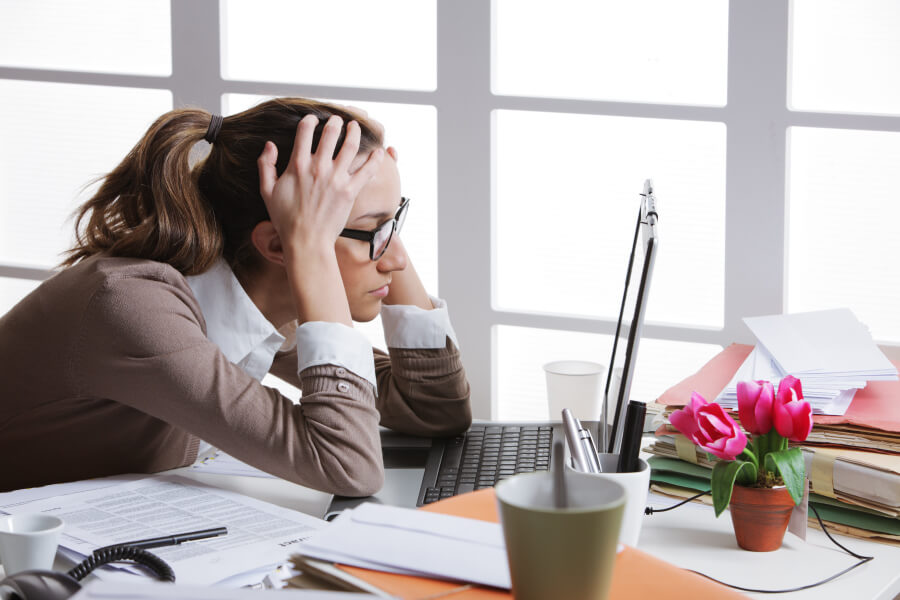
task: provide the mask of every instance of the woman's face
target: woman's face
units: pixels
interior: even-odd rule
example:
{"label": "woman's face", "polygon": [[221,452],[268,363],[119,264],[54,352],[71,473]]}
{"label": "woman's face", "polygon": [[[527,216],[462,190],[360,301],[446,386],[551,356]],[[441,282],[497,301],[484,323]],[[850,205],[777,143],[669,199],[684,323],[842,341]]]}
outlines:
{"label": "woman's face", "polygon": [[[383,299],[387,296],[393,272],[403,270],[407,264],[407,256],[396,232],[385,252],[376,262],[369,258],[369,242],[339,237],[335,245],[336,254],[352,317],[355,321],[364,322],[372,320],[379,314]],[[390,147],[375,176],[360,192],[355,202],[345,228],[370,231],[394,217],[401,203],[400,181],[395,152]],[[357,156],[352,168],[359,168],[369,155]]]}

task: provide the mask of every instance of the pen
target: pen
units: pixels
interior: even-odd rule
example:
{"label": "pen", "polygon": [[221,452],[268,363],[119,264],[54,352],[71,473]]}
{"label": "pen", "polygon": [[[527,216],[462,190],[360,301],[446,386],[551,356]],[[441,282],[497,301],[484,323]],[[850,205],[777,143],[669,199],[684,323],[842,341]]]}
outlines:
{"label": "pen", "polygon": [[583,428],[577,418],[574,417],[569,409],[562,409],[563,419],[565,424],[567,441],[577,469],[589,473],[597,473],[601,472],[599,460],[590,432]]}
{"label": "pen", "polygon": [[574,417],[569,409],[565,408],[562,411],[562,416],[568,447],[573,460],[575,469],[584,472],[590,472],[583,445],[580,441],[580,431],[582,430],[580,424]]}
{"label": "pen", "polygon": [[587,430],[582,428],[581,433],[581,441],[589,463],[590,471],[588,472],[597,473],[603,472],[599,459],[598,453],[590,432]]}
{"label": "pen", "polygon": [[186,541],[191,541],[205,539],[228,534],[226,526],[214,528],[145,539],[119,543],[104,547],[94,551],[95,552],[112,548],[123,547],[141,548],[142,549],[155,548],[180,544]]}
{"label": "pen", "polygon": [[627,407],[623,430],[623,438],[617,465],[617,472],[634,472],[638,470],[639,464],[638,455],[639,455],[647,404],[637,401],[630,401]]}

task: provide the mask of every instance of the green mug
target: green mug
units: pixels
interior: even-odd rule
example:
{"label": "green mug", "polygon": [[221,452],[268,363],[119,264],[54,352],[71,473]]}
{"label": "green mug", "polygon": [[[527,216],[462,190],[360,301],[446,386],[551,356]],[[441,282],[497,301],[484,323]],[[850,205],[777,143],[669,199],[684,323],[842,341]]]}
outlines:
{"label": "green mug", "polygon": [[616,481],[594,477],[586,473],[567,471],[565,475],[568,500],[566,508],[555,508],[552,475],[547,472],[531,473],[514,476],[499,483],[495,489],[508,558],[513,596],[516,600],[545,600],[559,598],[570,600],[602,600],[608,597],[626,500],[626,489]]}

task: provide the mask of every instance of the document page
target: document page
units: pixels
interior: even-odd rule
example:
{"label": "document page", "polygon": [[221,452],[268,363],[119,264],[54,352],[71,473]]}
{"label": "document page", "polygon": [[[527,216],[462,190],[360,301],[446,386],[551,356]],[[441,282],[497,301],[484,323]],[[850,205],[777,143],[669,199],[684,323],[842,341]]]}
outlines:
{"label": "document page", "polygon": [[508,589],[510,585],[509,572],[504,540],[500,524],[412,509],[366,503],[344,511],[320,535],[302,544],[296,549],[298,553],[318,559],[383,571],[464,581]]}
{"label": "document page", "polygon": [[239,589],[229,590],[218,588],[177,585],[165,583],[154,584],[140,583],[122,583],[94,581],[77,593],[71,600],[243,600],[258,600],[262,598],[269,600],[372,600],[373,596],[368,594],[311,590],[269,590]]}
{"label": "document page", "polygon": [[238,574],[284,563],[296,545],[327,524],[324,520],[241,495],[172,475],[161,475],[112,486],[6,506],[5,510],[13,514],[40,512],[59,516],[65,523],[60,546],[85,556],[100,547],[124,542],[226,526],[228,535],[150,550],[171,564],[178,583],[209,585]]}

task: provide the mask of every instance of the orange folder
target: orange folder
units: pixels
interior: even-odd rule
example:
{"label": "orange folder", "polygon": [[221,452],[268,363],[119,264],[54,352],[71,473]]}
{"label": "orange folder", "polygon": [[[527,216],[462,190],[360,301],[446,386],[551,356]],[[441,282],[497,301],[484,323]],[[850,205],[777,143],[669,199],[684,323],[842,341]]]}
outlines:
{"label": "orange folder", "polygon": [[[663,598],[675,600],[696,600],[700,598],[735,599],[747,599],[742,594],[631,547],[627,547],[617,555],[610,595],[610,600],[628,600],[644,598]],[[511,593],[503,590],[410,576],[387,573],[342,565],[343,570],[389,593],[405,600],[446,595],[455,600],[495,600],[512,598]],[[424,510],[494,522],[499,520],[493,489],[486,489],[450,498],[422,508]]]}
{"label": "orange folder", "polygon": [[[900,381],[872,381],[865,388],[858,391],[845,414],[836,416],[816,415],[813,418],[815,424],[848,424],[896,433],[900,433]],[[714,357],[697,372],[678,383],[663,393],[657,401],[663,405],[682,406],[687,404],[694,390],[712,402],[723,390],[753,349],[753,345],[732,344]],[[900,361],[892,361],[894,365],[900,368]]]}

